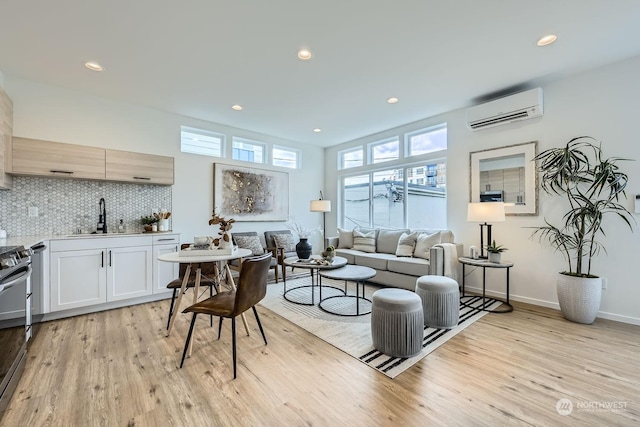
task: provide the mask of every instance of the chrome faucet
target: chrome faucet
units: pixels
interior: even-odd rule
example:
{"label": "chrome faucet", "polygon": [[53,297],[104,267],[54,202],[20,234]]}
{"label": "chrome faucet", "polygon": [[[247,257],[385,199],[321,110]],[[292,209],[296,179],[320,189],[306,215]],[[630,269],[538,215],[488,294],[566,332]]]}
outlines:
{"label": "chrome faucet", "polygon": [[97,232],[99,233],[101,232],[106,234],[107,232],[107,227],[106,208],[105,199],[101,198],[99,202],[99,220],[97,226]]}

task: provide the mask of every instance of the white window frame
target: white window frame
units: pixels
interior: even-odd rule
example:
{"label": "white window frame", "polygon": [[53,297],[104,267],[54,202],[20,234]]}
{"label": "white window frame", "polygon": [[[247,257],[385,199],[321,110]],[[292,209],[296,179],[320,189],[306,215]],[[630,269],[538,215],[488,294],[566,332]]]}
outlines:
{"label": "white window frame", "polygon": [[441,151],[447,150],[448,146],[448,137],[447,140],[447,146],[442,149],[423,153],[416,154],[412,153],[412,148],[411,139],[416,136],[436,132],[446,128],[448,133],[448,127],[446,122],[435,125],[406,133],[405,133],[404,137],[404,141],[405,157],[421,156]]}
{"label": "white window frame", "polygon": [[[274,166],[283,167],[293,169],[301,169],[301,150],[296,149],[279,145],[273,145],[271,155],[271,164]],[[276,164],[275,151],[278,150],[283,151],[294,154],[295,156],[294,166],[280,165]]]}
{"label": "white window frame", "polygon": [[[267,144],[265,143],[240,137],[233,136],[232,139],[231,149],[232,149],[231,155],[231,159],[245,162],[250,163],[261,164],[265,164],[268,162],[267,155]],[[262,161],[250,161],[239,159],[235,159],[233,156],[234,143],[235,145],[237,143],[241,144],[254,145],[252,146],[262,147]]]}
{"label": "white window frame", "polygon": [[[370,143],[367,144],[367,165],[374,165],[385,163],[391,161],[396,161],[402,157],[400,142],[400,138],[396,136],[382,140]],[[374,157],[373,153],[375,147],[388,144],[393,142],[397,143],[398,153],[398,157],[391,159],[384,160],[376,162],[374,162]]]}
{"label": "white window frame", "polygon": [[[180,146],[181,152],[187,153],[221,158],[225,158],[226,139],[225,135],[217,132],[186,126],[181,126],[180,132],[181,138]],[[190,143],[185,143],[185,133],[188,133],[202,136],[205,139],[210,138],[219,141],[200,141],[192,139]],[[194,148],[188,149],[191,147],[198,147],[199,149]]]}
{"label": "white window frame", "polygon": [[[338,169],[341,170],[365,166],[365,155],[363,146],[358,146],[354,147],[348,149],[342,150],[338,152]],[[360,152],[362,156],[362,164],[358,165],[350,166],[345,166],[345,155],[350,154],[348,153]]]}

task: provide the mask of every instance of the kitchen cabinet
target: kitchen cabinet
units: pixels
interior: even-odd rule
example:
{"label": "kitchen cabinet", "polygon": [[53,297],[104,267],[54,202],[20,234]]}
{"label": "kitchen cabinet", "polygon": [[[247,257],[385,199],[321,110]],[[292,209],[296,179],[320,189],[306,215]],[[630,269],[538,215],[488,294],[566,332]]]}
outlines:
{"label": "kitchen cabinet", "polygon": [[10,167],[7,172],[17,175],[26,175],[127,182],[142,184],[169,185],[174,184],[174,158],[170,157],[70,144],[17,137],[13,137],[10,141]]}
{"label": "kitchen cabinet", "polygon": [[0,90],[0,189],[12,189],[12,177],[6,173],[10,171],[11,165],[12,145],[13,105],[11,100],[1,87]]}
{"label": "kitchen cabinet", "polygon": [[106,170],[105,175],[107,180],[131,182],[150,184],[171,185],[174,183],[174,161],[173,157],[154,155],[106,149]]}
{"label": "kitchen cabinet", "polygon": [[158,256],[163,254],[175,252],[179,250],[180,243],[178,234],[162,234],[153,237],[153,294],[171,294],[172,290],[166,288],[167,284],[179,277],[179,264],[158,261]]}
{"label": "kitchen cabinet", "polygon": [[12,142],[12,173],[16,175],[35,175],[39,176],[93,179],[105,179],[105,150],[101,148],[15,137]]}
{"label": "kitchen cabinet", "polygon": [[82,237],[73,239],[55,240],[50,241],[50,308],[52,312],[100,304],[143,296],[152,294],[152,238],[148,236],[119,236],[110,238],[90,237]]}

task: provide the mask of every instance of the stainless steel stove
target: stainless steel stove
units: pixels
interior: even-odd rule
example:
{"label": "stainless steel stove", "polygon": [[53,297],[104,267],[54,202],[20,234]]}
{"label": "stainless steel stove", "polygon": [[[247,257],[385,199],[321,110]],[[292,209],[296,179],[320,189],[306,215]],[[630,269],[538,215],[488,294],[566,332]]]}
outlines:
{"label": "stainless steel stove", "polygon": [[0,402],[0,418],[4,412],[23,370],[28,341],[31,335],[31,288],[30,277],[32,272],[31,261],[32,251],[21,246],[0,246],[0,350]]}

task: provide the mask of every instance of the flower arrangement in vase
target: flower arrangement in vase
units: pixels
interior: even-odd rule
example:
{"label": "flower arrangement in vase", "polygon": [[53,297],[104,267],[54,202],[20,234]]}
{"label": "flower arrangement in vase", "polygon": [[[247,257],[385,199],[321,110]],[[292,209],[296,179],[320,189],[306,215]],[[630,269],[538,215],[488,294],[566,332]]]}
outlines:
{"label": "flower arrangement in vase", "polygon": [[213,211],[212,217],[209,221],[209,225],[219,225],[220,230],[218,233],[219,237],[213,239],[213,244],[221,248],[228,248],[231,244],[231,237],[229,231],[233,228],[232,224],[236,221],[233,219],[226,220],[224,217],[217,213],[215,207]]}

